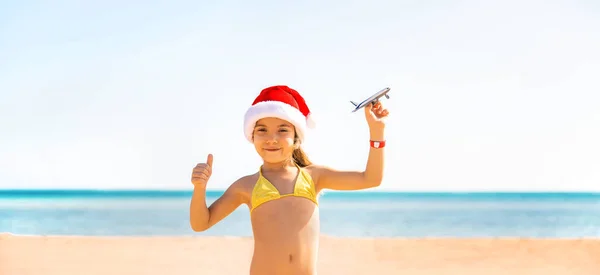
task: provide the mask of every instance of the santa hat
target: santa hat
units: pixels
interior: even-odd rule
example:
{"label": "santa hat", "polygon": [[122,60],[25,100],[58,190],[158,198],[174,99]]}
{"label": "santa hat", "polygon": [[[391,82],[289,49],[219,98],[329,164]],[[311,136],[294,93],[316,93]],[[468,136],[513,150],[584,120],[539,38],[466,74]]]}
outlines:
{"label": "santa hat", "polygon": [[302,96],[295,90],[283,85],[264,88],[254,101],[251,107],[246,111],[244,119],[244,133],[248,141],[252,142],[253,132],[256,122],[262,118],[273,117],[288,121],[294,125],[300,142],[303,142],[306,132],[308,128],[314,128],[315,124],[311,117],[311,113]]}

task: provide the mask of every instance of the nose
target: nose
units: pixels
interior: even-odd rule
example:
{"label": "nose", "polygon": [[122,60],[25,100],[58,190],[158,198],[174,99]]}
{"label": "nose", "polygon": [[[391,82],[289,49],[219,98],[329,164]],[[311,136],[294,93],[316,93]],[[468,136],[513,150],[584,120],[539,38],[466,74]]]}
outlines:
{"label": "nose", "polygon": [[272,144],[277,143],[277,138],[276,134],[270,134],[265,137],[268,144]]}

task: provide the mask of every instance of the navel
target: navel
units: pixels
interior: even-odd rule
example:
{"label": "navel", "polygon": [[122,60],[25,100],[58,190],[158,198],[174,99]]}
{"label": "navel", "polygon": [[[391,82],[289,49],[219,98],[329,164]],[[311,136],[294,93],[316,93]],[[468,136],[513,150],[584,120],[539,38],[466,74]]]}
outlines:
{"label": "navel", "polygon": [[293,258],[292,254],[289,254],[289,262],[291,263],[293,259]]}

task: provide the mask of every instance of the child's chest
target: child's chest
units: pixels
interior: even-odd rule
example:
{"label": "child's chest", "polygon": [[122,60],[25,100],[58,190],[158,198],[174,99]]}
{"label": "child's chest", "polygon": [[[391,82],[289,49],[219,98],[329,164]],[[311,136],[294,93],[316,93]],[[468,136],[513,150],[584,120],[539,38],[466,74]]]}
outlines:
{"label": "child's chest", "polygon": [[273,173],[272,174],[266,173],[268,174],[263,174],[263,176],[269,184],[273,186],[281,195],[285,194],[294,193],[294,188],[297,181],[298,175],[290,173],[277,173],[279,174]]}

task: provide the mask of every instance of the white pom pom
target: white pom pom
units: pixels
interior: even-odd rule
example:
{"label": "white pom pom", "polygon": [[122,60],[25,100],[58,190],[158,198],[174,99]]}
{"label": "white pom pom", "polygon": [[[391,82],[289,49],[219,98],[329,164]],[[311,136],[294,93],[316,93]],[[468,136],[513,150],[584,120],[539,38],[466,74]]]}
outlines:
{"label": "white pom pom", "polygon": [[316,124],[316,123],[313,118],[313,115],[311,114],[310,113],[307,117],[306,121],[307,123],[307,127],[310,128],[315,128]]}

